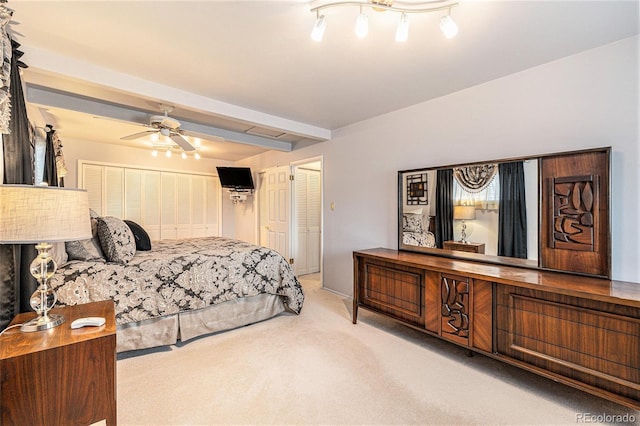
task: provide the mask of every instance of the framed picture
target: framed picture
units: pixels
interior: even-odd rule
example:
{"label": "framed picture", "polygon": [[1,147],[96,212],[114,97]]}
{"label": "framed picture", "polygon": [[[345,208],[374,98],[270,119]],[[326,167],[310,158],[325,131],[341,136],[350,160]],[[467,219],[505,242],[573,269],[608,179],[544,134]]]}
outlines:
{"label": "framed picture", "polygon": [[407,189],[406,197],[407,205],[428,205],[428,186],[427,173],[417,173],[406,177],[407,186],[406,191]]}

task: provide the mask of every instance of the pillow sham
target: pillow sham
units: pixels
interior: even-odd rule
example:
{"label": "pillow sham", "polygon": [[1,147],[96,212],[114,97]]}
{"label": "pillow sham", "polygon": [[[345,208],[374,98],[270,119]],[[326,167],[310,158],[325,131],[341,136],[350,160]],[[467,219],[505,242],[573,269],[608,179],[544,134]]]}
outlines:
{"label": "pillow sham", "polygon": [[100,246],[100,244],[97,238],[83,240],[66,242],[65,245],[66,252],[68,256],[68,260],[93,261],[97,260],[100,261],[104,261],[104,255]]}
{"label": "pillow sham", "polygon": [[128,220],[124,220],[125,224],[129,227],[132,232],[135,242],[136,250],[145,251],[151,250],[151,244],[149,236],[142,226],[132,221]]}
{"label": "pillow sham", "polygon": [[423,233],[423,216],[419,214],[409,214],[405,213],[403,216],[403,223],[402,227],[403,231],[408,232],[412,232]]}
{"label": "pillow sham", "polygon": [[101,246],[106,258],[110,262],[114,262],[124,264],[128,263],[132,259],[135,254],[135,241],[132,233],[128,226],[120,219],[110,216],[96,218],[97,224],[97,231]]}

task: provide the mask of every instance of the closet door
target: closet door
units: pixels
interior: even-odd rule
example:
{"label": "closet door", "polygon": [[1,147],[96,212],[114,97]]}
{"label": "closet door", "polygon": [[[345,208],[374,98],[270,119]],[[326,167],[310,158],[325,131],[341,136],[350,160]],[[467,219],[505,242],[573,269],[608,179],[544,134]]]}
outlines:
{"label": "closet door", "polygon": [[103,216],[113,216],[118,218],[122,218],[124,214],[124,168],[118,167],[104,167],[104,209],[102,213]]}
{"label": "closet door", "polygon": [[149,171],[145,170],[142,174],[143,186],[143,214],[141,224],[153,242],[161,239],[161,173],[157,171]]}
{"label": "closet door", "polygon": [[99,215],[103,215],[103,192],[104,170],[104,166],[84,164],[82,170],[82,188],[87,190],[89,202],[89,208],[95,211]]}
{"label": "closet door", "polygon": [[205,225],[205,236],[219,236],[221,233],[220,227],[221,223],[220,219],[221,215],[221,188],[219,178],[215,177],[205,177],[205,204],[206,208]]}
{"label": "closet door", "polygon": [[124,174],[124,193],[125,197],[124,202],[124,219],[130,220],[142,225],[142,199],[143,201],[142,178],[143,173],[141,170],[133,169],[125,169]]}
{"label": "closet door", "polygon": [[177,238],[192,238],[192,228],[191,187],[192,176],[183,174],[176,174],[176,202],[175,206],[176,210],[176,218]]}
{"label": "closet door", "polygon": [[308,274],[308,233],[308,193],[307,189],[308,179],[308,175],[307,170],[298,168],[295,175],[295,216],[297,231],[296,252],[294,255],[294,263],[295,273],[298,275]]}
{"label": "closet door", "polygon": [[162,172],[161,175],[161,227],[161,239],[177,239],[177,234],[176,200],[176,174]]}
{"label": "closet door", "polygon": [[191,185],[191,198],[192,202],[191,207],[191,231],[192,237],[203,237],[207,235],[206,223],[207,217],[206,198],[206,189],[207,181],[205,176],[192,176]]}
{"label": "closet door", "polygon": [[307,235],[307,253],[308,273],[313,273],[320,272],[321,244],[321,172],[316,170],[309,170],[307,180],[307,224],[308,228]]}

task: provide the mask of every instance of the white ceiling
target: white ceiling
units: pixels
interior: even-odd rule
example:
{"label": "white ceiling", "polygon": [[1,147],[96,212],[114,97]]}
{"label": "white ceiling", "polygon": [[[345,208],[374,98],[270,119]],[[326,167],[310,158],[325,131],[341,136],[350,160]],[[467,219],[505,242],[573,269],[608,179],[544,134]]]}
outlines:
{"label": "white ceiling", "polygon": [[[639,30],[638,1],[487,1],[477,0],[463,1],[451,11],[461,31],[450,41],[441,35],[438,24],[442,13],[410,14],[409,40],[402,45],[393,41],[398,15],[392,12],[369,12],[369,36],[363,40],[356,39],[353,29],[358,7],[326,8],[327,28],[323,42],[315,43],[308,37],[316,17],[309,9],[326,1],[13,1],[7,3],[15,12],[11,31],[22,45],[23,59],[30,67],[23,76],[28,86],[27,97],[33,104],[50,111],[63,138],[95,139],[99,133],[104,142],[123,143],[119,137],[141,130],[140,126],[125,122],[146,123],[150,114],[158,114],[160,102],[176,106],[171,115],[183,121],[183,127],[203,137],[208,157],[236,160],[270,149],[294,150],[297,144],[329,139],[333,129],[490,81],[500,77],[637,34]],[[254,124],[258,133],[270,132],[269,136],[252,136]],[[98,119],[94,116],[109,117],[120,121]]]}

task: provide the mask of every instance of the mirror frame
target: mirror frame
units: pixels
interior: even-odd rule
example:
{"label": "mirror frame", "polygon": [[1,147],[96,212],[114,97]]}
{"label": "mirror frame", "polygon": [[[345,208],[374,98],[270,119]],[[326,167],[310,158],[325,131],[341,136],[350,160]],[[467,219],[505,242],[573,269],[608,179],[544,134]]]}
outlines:
{"label": "mirror frame", "polygon": [[[441,257],[465,260],[531,269],[556,271],[581,275],[611,278],[611,214],[610,210],[611,178],[610,173],[611,147],[589,149],[534,155],[471,162],[404,170],[398,171],[397,194],[398,215],[397,224],[398,250],[432,255]],[[538,180],[537,185],[538,191],[537,195],[538,213],[537,227],[538,239],[538,259],[525,259],[502,256],[481,254],[458,251],[407,245],[403,243],[404,184],[403,177],[408,174],[440,170],[450,168],[491,163],[501,163],[528,160],[538,160]],[[606,157],[606,196],[604,200],[605,206],[600,205],[598,210],[606,212],[606,228],[604,232],[606,251],[602,256],[606,256],[606,270],[604,274],[593,274],[570,270],[549,268],[541,265],[541,256],[543,240],[541,232],[543,219],[542,180],[542,160],[546,160],[563,157],[591,153],[604,153]]]}

